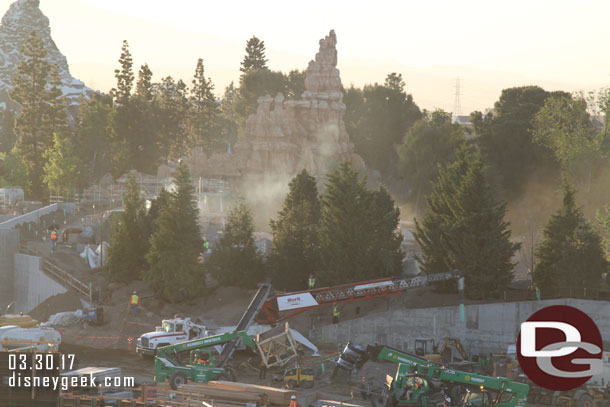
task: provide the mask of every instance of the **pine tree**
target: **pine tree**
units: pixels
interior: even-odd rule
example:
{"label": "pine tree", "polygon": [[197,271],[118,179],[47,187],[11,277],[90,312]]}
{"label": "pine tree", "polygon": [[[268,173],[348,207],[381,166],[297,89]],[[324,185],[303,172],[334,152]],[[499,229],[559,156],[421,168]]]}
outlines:
{"label": "pine tree", "polygon": [[62,87],[63,85],[59,76],[58,67],[55,65],[51,65],[50,76],[49,74],[50,84],[50,88],[47,93],[48,103],[44,123],[45,131],[53,135],[56,133],[61,133],[67,136],[70,136],[70,129],[68,125],[67,110],[67,99],[63,96]]}
{"label": "pine tree", "polygon": [[191,144],[202,146],[208,152],[217,147],[220,129],[219,124],[220,107],[216,101],[213,91],[214,87],[210,79],[205,79],[203,61],[200,57],[198,60],[191,89],[190,100],[193,106],[190,118]]}
{"label": "pine tree", "polygon": [[108,258],[105,265],[104,264],[108,280],[112,281],[129,282],[139,278],[142,272],[146,267],[145,255],[146,253],[146,244],[144,240],[141,225],[142,219],[144,215],[144,201],[141,196],[140,186],[133,175],[130,175],[126,185],[126,192],[124,198],[124,211],[111,226],[110,246],[108,250]]}
{"label": "pine tree", "polygon": [[16,145],[20,154],[28,166],[32,194],[39,199],[43,198],[42,173],[44,163],[43,152],[50,147],[52,134],[45,127],[50,99],[47,87],[51,66],[46,60],[47,54],[42,41],[36,31],[32,31],[25,40],[21,49],[23,59],[18,68],[18,74],[13,80],[14,87],[10,93],[11,98],[20,105],[20,113],[15,121],[15,133],[17,137]]}
{"label": "pine tree", "polygon": [[422,268],[425,273],[435,273],[458,269],[464,273],[466,294],[471,298],[495,298],[512,280],[512,266],[511,259],[520,246],[510,241],[509,223],[504,221],[505,203],[496,201],[486,178],[486,168],[478,151],[462,147],[456,153],[456,161],[441,168],[432,193],[427,199],[428,208],[421,223],[416,221],[415,238],[419,245],[423,255]]}
{"label": "pine tree", "polygon": [[266,64],[268,60],[266,59],[265,54],[265,46],[264,41],[262,41],[255,36],[254,36],[248,40],[246,46],[246,54],[241,64],[240,72],[246,73],[251,70],[264,69],[268,69]]}
{"label": "pine tree", "polygon": [[152,72],[146,63],[142,65],[138,73],[138,80],[136,84],[136,95],[146,101],[151,103],[153,98]]}
{"label": "pine tree", "polygon": [[369,210],[368,216],[370,220],[371,228],[370,236],[367,240],[369,241],[370,245],[369,251],[370,255],[370,268],[375,277],[385,277],[398,275],[401,271],[404,254],[401,249],[401,245],[403,237],[398,227],[400,219],[400,212],[388,191],[384,187],[380,187],[372,193],[371,206]]}
{"label": "pine tree", "polygon": [[366,189],[364,180],[360,178],[358,172],[351,169],[348,163],[342,163],[328,175],[324,194],[322,198],[323,206],[320,227],[320,250],[323,270],[319,276],[319,280],[329,285],[339,284],[350,280],[355,281],[367,279],[369,275],[368,240],[370,236],[366,233],[370,232],[367,213],[371,203],[371,197]]}
{"label": "pine tree", "polygon": [[298,290],[306,287],[308,276],[313,273],[317,273],[320,265],[319,256],[319,238],[318,233],[321,211],[321,205],[318,195],[315,178],[304,169],[293,178],[289,185],[289,191],[277,220],[271,220],[270,225],[273,236],[273,246],[269,261],[271,265],[274,286],[288,290]]}
{"label": "pine tree", "polygon": [[115,70],[115,76],[117,80],[117,88],[112,89],[111,92],[117,105],[126,105],[130,98],[134,80],[133,67],[133,61],[129,49],[129,43],[124,39],[120,57],[118,61],[122,68]]}
{"label": "pine tree", "polygon": [[559,295],[570,295],[573,289],[598,288],[603,274],[608,271],[608,263],[605,259],[600,237],[593,228],[586,220],[581,210],[576,207],[574,189],[564,180],[563,189],[563,205],[549,220],[544,229],[544,239],[538,248],[537,253],[538,262],[534,267],[533,280],[543,295],[551,297]]}
{"label": "pine tree", "polygon": [[159,104],[157,114],[157,120],[159,131],[159,143],[161,146],[161,156],[173,159],[178,159],[185,156],[189,149],[187,126],[187,119],[191,113],[191,104],[187,97],[188,89],[185,83],[181,80],[176,81],[170,76],[163,78],[158,90],[158,94]]}
{"label": "pine tree", "polygon": [[229,144],[234,144],[238,138],[239,122],[239,118],[236,112],[237,100],[239,97],[239,90],[235,87],[232,81],[226,88],[220,105],[222,124],[220,143],[222,147],[226,147],[228,149]]}
{"label": "pine tree", "polygon": [[1,176],[0,178],[4,184],[1,186],[21,186],[24,190],[24,192],[29,193],[30,191],[31,184],[28,167],[18,151],[17,147],[13,147],[11,151],[5,154],[2,161],[0,161],[0,170]]}
{"label": "pine tree", "polygon": [[202,245],[198,222],[199,214],[194,195],[195,191],[188,169],[185,165],[181,165],[177,170],[174,180],[177,189],[171,193],[168,204],[161,206],[155,225],[156,229],[150,240],[150,249],[146,257],[150,268],[144,273],[144,279],[155,291],[161,297],[172,302],[182,301],[200,296],[205,293],[205,278],[202,265],[198,263],[198,257],[201,251]]}
{"label": "pine tree", "polygon": [[263,265],[261,256],[257,251],[253,235],[254,229],[251,211],[244,201],[239,201],[228,215],[225,229],[219,241],[214,247],[207,264],[207,268],[216,279],[224,286],[253,287],[263,278]]}
{"label": "pine tree", "polygon": [[71,139],[67,136],[61,133],[55,133],[53,137],[53,147],[43,153],[44,157],[47,161],[44,167],[44,181],[51,192],[55,191],[58,197],[62,193],[64,194],[77,186],[80,175],[81,163],[75,152]]}

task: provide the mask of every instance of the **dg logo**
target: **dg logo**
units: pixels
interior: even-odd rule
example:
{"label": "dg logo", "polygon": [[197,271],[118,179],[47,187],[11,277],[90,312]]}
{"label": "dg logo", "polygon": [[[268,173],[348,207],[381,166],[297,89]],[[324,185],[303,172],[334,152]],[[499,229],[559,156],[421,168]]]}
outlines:
{"label": "dg logo", "polygon": [[560,305],[543,308],[533,314],[527,321],[522,323],[520,332],[517,339],[518,360],[524,373],[536,384],[547,389],[557,391],[566,391],[579,387],[589,380],[592,376],[603,371],[602,352],[603,344],[600,332],[593,320],[583,312],[573,307]]}

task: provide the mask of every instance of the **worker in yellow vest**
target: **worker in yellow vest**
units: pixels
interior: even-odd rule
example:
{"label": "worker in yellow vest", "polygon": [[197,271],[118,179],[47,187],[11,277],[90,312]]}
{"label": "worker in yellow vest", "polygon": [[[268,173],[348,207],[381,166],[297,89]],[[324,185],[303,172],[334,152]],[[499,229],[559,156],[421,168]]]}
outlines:
{"label": "worker in yellow vest", "polygon": [[313,274],[310,274],[309,276],[308,283],[308,287],[310,290],[315,288],[316,282],[316,280]]}
{"label": "worker in yellow vest", "polygon": [[339,323],[340,312],[339,311],[337,307],[336,303],[333,303],[333,324],[335,324]]}
{"label": "worker in yellow vest", "polygon": [[53,229],[51,233],[50,238],[52,245],[52,250],[55,250],[56,246],[57,238],[57,230],[55,229]]}
{"label": "worker in yellow vest", "polygon": [[138,312],[140,308],[140,303],[139,298],[136,291],[133,291],[133,292],[129,300],[129,305],[130,311],[133,315],[134,314]]}

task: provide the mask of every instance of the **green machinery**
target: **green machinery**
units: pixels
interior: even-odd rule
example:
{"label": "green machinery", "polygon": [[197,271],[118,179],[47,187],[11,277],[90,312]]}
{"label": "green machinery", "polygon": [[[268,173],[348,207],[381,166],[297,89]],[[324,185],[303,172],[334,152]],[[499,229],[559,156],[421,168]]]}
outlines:
{"label": "green machinery", "polygon": [[[175,389],[189,380],[195,382],[207,382],[213,380],[222,380],[235,381],[235,375],[231,368],[227,366],[232,352],[241,340],[246,347],[258,352],[257,344],[243,331],[236,331],[198,339],[158,348],[155,360],[155,381],[162,382],[168,377],[171,388]],[[223,359],[216,360],[212,351],[212,347],[225,345],[221,355],[226,355]],[[190,352],[188,363],[183,364],[182,359],[186,352]]]}
{"label": "green machinery", "polygon": [[369,346],[365,348],[349,343],[337,362],[337,367],[332,374],[336,374],[337,368],[353,371],[359,369],[368,359],[398,363],[397,373],[394,377],[388,376],[381,390],[367,388],[373,407],[398,407],[419,406],[423,407],[434,406],[444,398],[450,398],[453,405],[484,407],[526,407],[529,386],[500,377],[495,378],[474,373],[459,371],[414,355],[385,346]]}

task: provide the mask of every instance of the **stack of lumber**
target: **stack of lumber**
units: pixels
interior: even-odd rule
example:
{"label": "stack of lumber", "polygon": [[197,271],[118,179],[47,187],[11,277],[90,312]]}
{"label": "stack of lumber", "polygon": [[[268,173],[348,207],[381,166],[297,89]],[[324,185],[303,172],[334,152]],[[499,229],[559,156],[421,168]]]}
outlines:
{"label": "stack of lumber", "polygon": [[291,396],[297,393],[293,390],[287,390],[249,384],[220,381],[212,381],[206,384],[200,383],[187,384],[180,386],[176,394],[183,402],[189,403],[195,401],[205,401],[217,407],[234,407],[243,406],[254,407],[270,406],[285,407],[289,405]]}

